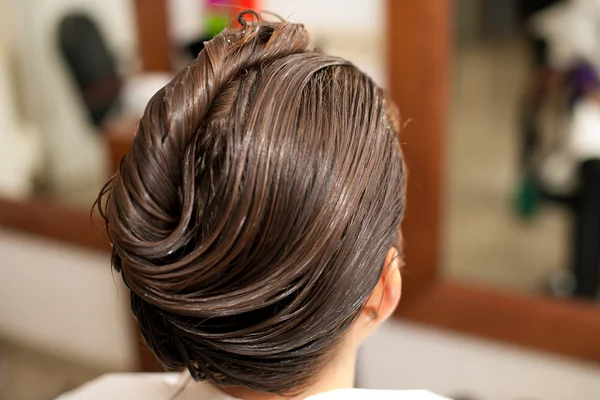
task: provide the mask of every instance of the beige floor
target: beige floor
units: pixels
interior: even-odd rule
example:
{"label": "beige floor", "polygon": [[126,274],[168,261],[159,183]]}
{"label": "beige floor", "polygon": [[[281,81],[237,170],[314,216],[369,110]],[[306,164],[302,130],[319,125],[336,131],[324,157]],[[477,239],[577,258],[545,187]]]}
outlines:
{"label": "beige floor", "polygon": [[65,360],[0,340],[0,400],[51,400],[63,392],[78,386],[106,372],[70,361]]}
{"label": "beige floor", "polygon": [[469,45],[455,50],[452,83],[449,130],[447,138],[447,190],[445,230],[444,266],[446,274],[452,279],[517,291],[536,292],[543,290],[546,280],[552,272],[564,267],[567,261],[568,219],[564,209],[550,205],[545,206],[537,217],[530,221],[522,221],[516,216],[511,203],[517,177],[518,134],[517,130],[518,105],[527,80],[527,54],[523,43],[517,40],[508,40],[503,42]]}

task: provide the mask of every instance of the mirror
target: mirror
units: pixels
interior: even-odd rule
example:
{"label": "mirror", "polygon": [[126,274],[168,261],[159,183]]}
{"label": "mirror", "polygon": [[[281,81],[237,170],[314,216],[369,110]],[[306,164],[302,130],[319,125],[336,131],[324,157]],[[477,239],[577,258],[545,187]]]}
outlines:
{"label": "mirror", "polygon": [[453,2],[455,26],[450,75],[451,88],[446,157],[447,163],[444,246],[444,269],[450,279],[515,291],[565,298],[595,299],[598,295],[600,260],[598,250],[600,238],[600,178],[598,165],[600,158],[600,88],[597,37],[600,6],[593,2],[527,1],[464,1]]}
{"label": "mirror", "polygon": [[2,41],[0,45],[0,116],[2,123],[0,138],[5,154],[1,157],[0,196],[13,200],[42,199],[78,210],[88,211],[100,188],[113,172],[119,157],[113,154],[120,141],[130,142],[137,120],[150,96],[170,78],[170,74],[142,73],[138,52],[135,3],[130,0],[118,0],[103,2],[86,0],[30,1],[3,1],[1,14],[6,21],[2,25]]}
{"label": "mirror", "polygon": [[112,173],[108,152],[107,139],[111,124],[133,112],[124,94],[129,84],[126,78],[135,71],[136,38],[133,8],[128,0],[106,2],[30,0],[19,2],[2,2],[2,13],[7,23],[3,25],[0,61],[0,116],[3,126],[0,130],[5,155],[1,160],[3,173],[0,180],[0,195],[13,199],[41,198],[88,211],[101,186]]}

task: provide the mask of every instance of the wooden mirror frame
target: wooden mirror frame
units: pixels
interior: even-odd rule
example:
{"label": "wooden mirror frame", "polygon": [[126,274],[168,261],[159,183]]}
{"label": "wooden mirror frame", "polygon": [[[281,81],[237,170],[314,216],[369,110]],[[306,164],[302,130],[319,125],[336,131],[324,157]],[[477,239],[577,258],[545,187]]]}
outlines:
{"label": "wooden mirror frame", "polygon": [[[388,1],[387,8],[389,92],[398,105],[405,120],[411,121],[403,131],[401,140],[409,168],[408,211],[403,227],[406,246],[408,273],[404,275],[404,295],[395,317],[434,327],[502,341],[557,354],[600,363],[600,308],[593,304],[569,300],[561,300],[493,290],[446,280],[441,269],[443,221],[445,132],[449,94],[450,20],[451,0]],[[39,199],[33,199],[21,202],[0,199],[0,226],[48,237],[84,247],[108,252],[109,244],[92,230],[89,211],[75,210]],[[160,71],[170,68],[169,55],[166,0],[134,0],[138,19],[138,29],[143,66],[149,71]],[[147,349],[140,347],[139,358],[141,370],[157,370],[157,362]]]}
{"label": "wooden mirror frame", "polygon": [[445,279],[442,268],[443,212],[445,171],[446,131],[448,117],[451,34],[451,0],[388,1],[387,20],[389,90],[404,119],[411,120],[402,133],[401,141],[409,169],[407,217],[403,225],[408,271],[404,276],[405,290],[401,304],[396,313],[397,317],[449,330],[470,334],[589,361],[600,362],[600,307],[590,302],[567,300],[487,289]]}

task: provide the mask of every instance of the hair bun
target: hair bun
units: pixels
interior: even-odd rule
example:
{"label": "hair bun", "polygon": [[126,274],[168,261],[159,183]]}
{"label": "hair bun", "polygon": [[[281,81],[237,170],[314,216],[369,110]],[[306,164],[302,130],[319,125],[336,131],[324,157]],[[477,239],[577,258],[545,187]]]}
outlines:
{"label": "hair bun", "polygon": [[[305,51],[309,43],[309,36],[303,25],[287,23],[264,23],[255,11],[244,11],[238,17],[243,29],[227,29],[206,43],[200,55],[168,84],[154,95],[147,106],[144,115],[139,122],[137,134],[130,151],[121,162],[117,174],[120,178],[114,190],[138,210],[138,214],[111,220],[110,231],[113,236],[129,236],[130,240],[119,243],[119,251],[150,259],[162,258],[174,253],[186,241],[185,232],[190,222],[193,193],[181,193],[181,179],[194,179],[183,171],[192,172],[191,166],[180,163],[186,151],[191,151],[191,145],[213,102],[224,86],[240,73],[257,65],[292,54]],[[116,213],[121,213],[122,202],[112,202]],[[154,189],[159,182],[163,188],[158,192]],[[180,154],[179,159],[172,154]],[[250,21],[245,20],[250,15]]]}
{"label": "hair bun", "polygon": [[239,15],[240,29],[227,29],[206,44],[199,56],[149,101],[130,150],[121,161],[117,173],[102,190],[96,203],[113,243],[112,263],[131,290],[131,306],[147,343],[164,365],[173,369],[186,366],[196,380],[207,379],[219,385],[241,385],[268,392],[283,393],[306,386],[352,325],[380,278],[387,250],[396,243],[404,202],[402,162],[395,132],[387,121],[383,91],[348,61],[307,50],[309,35],[301,24],[263,22],[254,11]]}
{"label": "hair bun", "polygon": [[[192,225],[199,206],[195,197],[197,189],[193,183],[199,162],[194,153],[200,132],[215,100],[227,85],[239,75],[271,61],[306,50],[309,43],[308,32],[300,24],[263,22],[255,11],[239,13],[238,20],[242,27],[227,29],[206,43],[204,49],[195,60],[175,76],[173,80],[155,94],[149,102],[138,125],[137,133],[130,150],[121,161],[115,175],[103,188],[95,205],[107,224],[107,230],[113,243],[113,267],[121,273],[132,294],[132,308],[148,344],[167,367],[176,368],[186,364],[196,379],[207,376],[208,372],[200,375],[187,353],[179,341],[173,341],[173,335],[190,335],[183,330],[185,315],[210,317],[215,314],[209,305],[204,311],[181,311],[186,306],[172,294],[185,285],[189,272],[185,267],[193,257],[182,257],[188,244],[198,232]],[[208,349],[223,346],[207,336],[196,335],[195,340]],[[157,334],[147,336],[143,326],[152,326]],[[207,298],[215,297],[208,291]]]}

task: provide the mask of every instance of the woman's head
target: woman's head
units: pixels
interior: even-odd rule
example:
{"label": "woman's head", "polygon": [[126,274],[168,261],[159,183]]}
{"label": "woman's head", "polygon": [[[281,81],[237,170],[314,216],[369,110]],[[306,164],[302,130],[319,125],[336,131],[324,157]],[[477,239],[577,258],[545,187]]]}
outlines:
{"label": "woman's head", "polygon": [[[403,164],[393,106],[385,101],[384,93],[372,80],[347,61],[308,50],[309,36],[301,24],[262,22],[251,12],[252,22],[241,19],[243,28],[226,30],[205,45],[205,51],[150,100],[130,150],[98,198],[98,208],[106,220],[113,246],[113,264],[131,290],[131,305],[145,339],[160,361],[169,368],[187,367],[196,380],[206,379],[220,386],[242,386],[273,393],[285,393],[306,386],[336,353],[385,276],[384,267],[396,243],[405,201]],[[381,298],[371,300],[376,306]]]}

